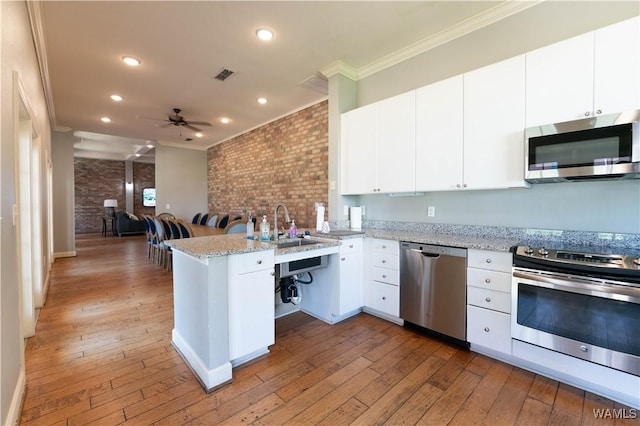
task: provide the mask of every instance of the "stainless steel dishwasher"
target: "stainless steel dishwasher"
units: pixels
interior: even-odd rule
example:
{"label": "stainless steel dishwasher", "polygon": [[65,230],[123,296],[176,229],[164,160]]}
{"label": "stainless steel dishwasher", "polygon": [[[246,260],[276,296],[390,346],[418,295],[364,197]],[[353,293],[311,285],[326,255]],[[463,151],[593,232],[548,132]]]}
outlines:
{"label": "stainless steel dishwasher", "polygon": [[407,242],[402,242],[400,253],[400,316],[404,321],[424,328],[454,339],[466,345],[466,267],[467,249]]}

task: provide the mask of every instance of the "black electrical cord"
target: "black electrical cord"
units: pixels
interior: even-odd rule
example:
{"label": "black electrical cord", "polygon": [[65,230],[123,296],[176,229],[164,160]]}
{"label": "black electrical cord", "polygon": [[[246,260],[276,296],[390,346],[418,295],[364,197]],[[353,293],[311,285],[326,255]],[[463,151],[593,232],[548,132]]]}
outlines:
{"label": "black electrical cord", "polygon": [[296,283],[305,284],[310,284],[313,282],[313,278],[311,273],[307,271],[306,274],[310,275],[309,276],[309,281],[303,281],[296,277],[295,281]]}

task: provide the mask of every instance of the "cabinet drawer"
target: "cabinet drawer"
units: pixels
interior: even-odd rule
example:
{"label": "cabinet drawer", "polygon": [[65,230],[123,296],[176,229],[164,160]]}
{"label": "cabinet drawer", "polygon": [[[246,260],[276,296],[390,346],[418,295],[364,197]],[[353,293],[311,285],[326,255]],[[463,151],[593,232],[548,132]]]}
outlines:
{"label": "cabinet drawer", "polygon": [[467,268],[467,285],[470,286],[506,292],[510,293],[512,275],[509,273],[499,272],[473,268]]}
{"label": "cabinet drawer", "polygon": [[511,273],[512,263],[512,254],[507,252],[498,252],[482,250],[470,249],[468,251],[468,261],[467,265],[470,267],[497,271]]}
{"label": "cabinet drawer", "polygon": [[239,273],[243,274],[266,269],[274,268],[275,257],[273,249],[239,255]]}
{"label": "cabinet drawer", "polygon": [[472,351],[474,344],[507,354],[511,354],[510,315],[498,312],[472,306],[467,306],[467,339],[471,344]]}
{"label": "cabinet drawer", "polygon": [[399,242],[397,241],[390,240],[372,239],[370,245],[371,243],[371,250],[372,252],[392,254],[393,255],[399,255]]}
{"label": "cabinet drawer", "polygon": [[344,253],[362,251],[363,243],[363,238],[353,238],[351,239],[341,240],[340,253]]}
{"label": "cabinet drawer", "polygon": [[388,314],[397,317],[399,316],[399,288],[400,287],[374,281],[369,283],[370,288],[369,288],[367,300],[364,302],[367,306],[374,309]]}
{"label": "cabinet drawer", "polygon": [[373,266],[371,270],[372,270],[372,278],[373,280],[397,286],[399,285],[399,272],[395,270],[391,270],[386,268]]}
{"label": "cabinet drawer", "polygon": [[398,270],[399,268],[399,256],[390,254],[373,252],[371,258],[372,256],[372,265],[380,267],[389,269]]}
{"label": "cabinet drawer", "polygon": [[510,293],[490,290],[474,287],[468,287],[467,292],[467,304],[472,305],[506,313],[510,313],[511,301]]}

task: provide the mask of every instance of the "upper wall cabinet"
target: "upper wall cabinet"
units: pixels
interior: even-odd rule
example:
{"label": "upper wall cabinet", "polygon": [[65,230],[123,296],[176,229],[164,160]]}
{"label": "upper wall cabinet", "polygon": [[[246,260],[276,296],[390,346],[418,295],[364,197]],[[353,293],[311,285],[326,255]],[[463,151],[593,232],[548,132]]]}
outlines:
{"label": "upper wall cabinet", "polygon": [[526,54],[526,127],[574,120],[595,115],[615,113],[640,108],[640,18],[634,18],[530,52]]}
{"label": "upper wall cabinet", "polygon": [[403,192],[413,191],[415,187],[415,92],[412,91],[344,113],[341,120],[342,171],[341,190],[343,195]]}
{"label": "upper wall cabinet", "polygon": [[467,189],[490,189],[529,186],[524,180],[525,65],[525,56],[521,55],[464,74],[464,136],[463,187]]}

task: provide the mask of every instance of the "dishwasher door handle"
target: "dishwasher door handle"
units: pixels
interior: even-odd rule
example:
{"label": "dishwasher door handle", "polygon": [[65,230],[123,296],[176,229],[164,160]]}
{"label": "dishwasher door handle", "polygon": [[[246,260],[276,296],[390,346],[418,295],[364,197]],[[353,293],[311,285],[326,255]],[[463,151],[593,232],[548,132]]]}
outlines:
{"label": "dishwasher door handle", "polygon": [[418,250],[415,250],[421,253],[424,257],[427,257],[437,259],[441,257],[441,254],[434,253],[422,252]]}

